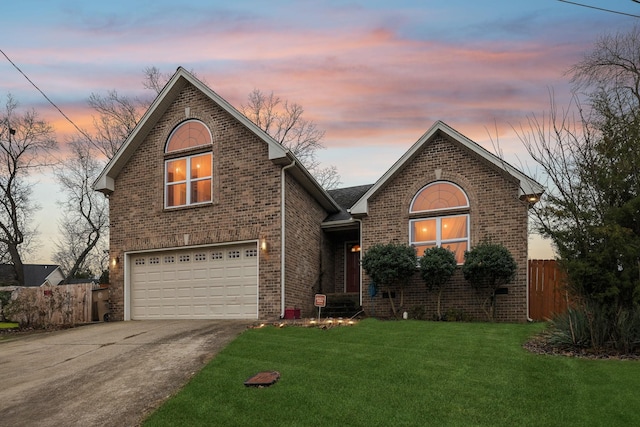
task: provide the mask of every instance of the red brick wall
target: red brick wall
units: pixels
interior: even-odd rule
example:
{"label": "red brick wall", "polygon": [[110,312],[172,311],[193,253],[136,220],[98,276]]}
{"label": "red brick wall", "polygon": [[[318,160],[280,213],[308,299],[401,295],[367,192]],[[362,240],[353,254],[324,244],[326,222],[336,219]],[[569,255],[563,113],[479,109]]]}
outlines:
{"label": "red brick wall", "polygon": [[312,315],[314,307],[313,295],[319,289],[322,278],[322,271],[321,250],[324,246],[323,241],[323,235],[320,225],[327,213],[294,178],[288,175],[286,181],[286,250],[285,308],[299,308],[304,317]]}
{"label": "red brick wall", "polygon": [[[510,176],[446,137],[436,136],[431,142],[427,143],[411,162],[382,190],[368,201],[369,214],[362,219],[363,251],[375,244],[392,242],[409,244],[409,220],[415,216],[409,216],[409,207],[413,197],[420,189],[432,182],[441,180],[453,182],[465,191],[470,201],[470,231],[471,247],[484,239],[503,244],[512,254],[518,265],[517,278],[508,286],[508,294],[497,296],[496,320],[521,322],[526,320],[526,284],[528,236],[527,231],[527,205],[519,200],[519,186]],[[443,313],[450,309],[479,320],[487,319],[479,305],[474,291],[458,271],[443,294],[442,303]],[[411,312],[425,310],[428,319],[435,315],[436,292],[428,292],[419,274],[416,275],[404,292],[404,309]],[[364,298],[363,305],[367,312],[382,316],[390,314],[389,301],[378,296],[372,301],[366,290],[371,280],[365,275],[363,279]],[[399,292],[395,301],[396,306],[400,304]]]}
{"label": "red brick wall", "polygon": [[[259,252],[259,318],[276,318],[280,312],[280,167],[268,160],[268,146],[203,94],[191,86],[187,86],[144,140],[115,180],[115,190],[110,197],[110,256],[124,260],[124,252],[162,248],[178,248],[185,245],[184,234],[189,236],[188,245],[200,245],[224,242],[265,239],[270,244],[268,253]],[[165,210],[163,197],[164,183],[164,148],[168,137],[176,125],[188,118],[200,119],[211,129],[213,136],[213,203],[202,206]],[[124,319],[124,287],[123,262],[110,269],[112,311],[117,319]],[[186,107],[190,113],[186,117]]]}

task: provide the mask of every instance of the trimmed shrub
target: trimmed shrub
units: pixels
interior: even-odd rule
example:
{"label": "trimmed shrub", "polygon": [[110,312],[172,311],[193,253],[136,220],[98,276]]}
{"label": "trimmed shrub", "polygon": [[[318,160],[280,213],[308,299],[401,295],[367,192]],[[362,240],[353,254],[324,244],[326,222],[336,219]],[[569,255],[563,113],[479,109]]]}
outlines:
{"label": "trimmed shrub", "polygon": [[443,316],[441,310],[441,301],[442,293],[447,284],[454,273],[457,265],[454,253],[449,249],[441,247],[433,247],[426,250],[420,260],[420,268],[422,277],[429,290],[437,290],[437,320],[443,320]]}
{"label": "trimmed shrub", "polygon": [[503,245],[486,242],[482,242],[475,247],[470,251],[466,251],[464,257],[465,261],[462,267],[462,271],[465,278],[472,286],[476,290],[481,307],[487,316],[489,321],[493,321],[495,317],[495,294],[497,289],[509,283],[514,279],[517,269],[517,265],[512,255]]}
{"label": "trimmed shrub", "polygon": [[[404,287],[409,280],[415,273],[417,269],[417,258],[415,250],[412,246],[399,244],[390,243],[375,245],[368,249],[362,258],[361,263],[363,268],[373,281],[376,287],[380,287],[390,295],[393,288],[399,288],[401,297],[400,304],[401,308],[403,305],[403,291]],[[398,317],[397,311],[395,306],[394,299],[390,297],[389,299],[394,316]]]}

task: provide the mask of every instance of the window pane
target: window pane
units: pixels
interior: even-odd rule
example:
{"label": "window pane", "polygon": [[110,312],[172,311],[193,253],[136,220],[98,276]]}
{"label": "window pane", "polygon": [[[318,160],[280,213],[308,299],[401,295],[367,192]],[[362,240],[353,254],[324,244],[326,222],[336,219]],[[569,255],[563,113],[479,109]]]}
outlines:
{"label": "window pane", "polygon": [[421,190],[416,196],[410,208],[410,212],[419,212],[433,210],[448,209],[462,207],[468,207],[468,202],[465,195],[459,187],[447,182],[440,182],[429,185]]}
{"label": "window pane", "polygon": [[425,250],[437,246],[434,244],[430,245],[418,245],[414,246],[416,250],[416,254],[418,257],[422,257],[424,254]]}
{"label": "window pane", "polygon": [[167,206],[180,206],[186,204],[186,184],[182,183],[182,184],[167,185]]}
{"label": "window pane", "polygon": [[191,203],[198,203],[207,202],[211,201],[211,179],[204,179],[192,183],[191,186],[192,191],[191,196]]}
{"label": "window pane", "polygon": [[441,233],[441,240],[447,240],[463,238],[467,238],[467,218],[466,214],[461,216],[449,217],[442,218],[441,221],[442,226]]}
{"label": "window pane", "polygon": [[211,136],[205,125],[198,121],[192,120],[182,123],[171,135],[166,150],[167,154],[169,152],[211,144]]}
{"label": "window pane", "polygon": [[441,246],[448,249],[455,253],[456,261],[459,265],[464,263],[464,252],[468,249],[466,240],[465,242],[451,243],[445,243]]}
{"label": "window pane", "polygon": [[180,159],[167,162],[167,181],[168,183],[186,180],[186,159]]}
{"label": "window pane", "polygon": [[193,179],[209,177],[211,176],[211,154],[204,154],[191,158],[191,178]]}
{"label": "window pane", "polygon": [[412,223],[411,236],[411,242],[421,242],[436,241],[436,219],[430,219],[428,220],[424,220],[416,221]]}

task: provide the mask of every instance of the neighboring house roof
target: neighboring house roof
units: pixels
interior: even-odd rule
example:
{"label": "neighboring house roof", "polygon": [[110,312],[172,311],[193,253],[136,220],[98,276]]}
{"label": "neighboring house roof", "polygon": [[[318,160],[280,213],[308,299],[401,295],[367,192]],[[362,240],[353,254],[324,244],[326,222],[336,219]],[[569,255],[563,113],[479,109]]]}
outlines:
{"label": "neighboring house roof", "polygon": [[353,215],[364,215],[368,213],[368,200],[389,183],[419,152],[424,146],[434,139],[439,132],[444,134],[465,148],[469,150],[495,167],[506,172],[519,183],[521,197],[533,196],[537,200],[544,191],[544,187],[537,182],[495,155],[491,153],[476,143],[441,121],[437,121],[386,173],[355,202],[349,211]]}
{"label": "neighboring house roof", "polygon": [[189,84],[194,86],[268,145],[269,153],[269,159],[279,165],[292,164],[295,160],[295,166],[288,170],[316,199],[322,206],[330,212],[339,212],[339,207],[322,187],[316,181],[290,150],[279,143],[197,78],[180,66],[176,72],[165,86],[119,149],[93,184],[95,190],[108,194],[114,191],[114,180],[145,138],[172,103],[179,95],[184,87]]}
{"label": "neighboring house roof", "polygon": [[[64,276],[60,266],[47,264],[24,264],[23,267],[24,277],[25,281],[24,286],[33,287],[38,287],[47,284],[55,286],[63,282]],[[16,284],[16,280],[13,265],[5,264],[0,264],[0,281],[6,284]]]}

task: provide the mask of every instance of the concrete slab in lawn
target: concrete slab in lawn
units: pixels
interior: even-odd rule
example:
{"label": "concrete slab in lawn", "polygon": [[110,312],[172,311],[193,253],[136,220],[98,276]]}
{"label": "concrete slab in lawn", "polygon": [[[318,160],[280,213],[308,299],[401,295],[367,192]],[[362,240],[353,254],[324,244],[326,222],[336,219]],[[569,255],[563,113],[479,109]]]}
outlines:
{"label": "concrete slab in lawn", "polygon": [[0,343],[0,426],[136,426],[150,412],[177,391],[221,349],[249,325],[248,321],[187,320],[167,321],[137,321],[94,324],[67,330],[20,337]]}

